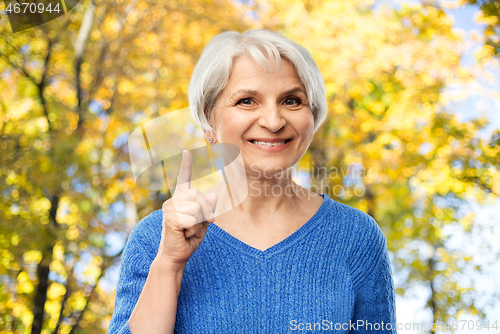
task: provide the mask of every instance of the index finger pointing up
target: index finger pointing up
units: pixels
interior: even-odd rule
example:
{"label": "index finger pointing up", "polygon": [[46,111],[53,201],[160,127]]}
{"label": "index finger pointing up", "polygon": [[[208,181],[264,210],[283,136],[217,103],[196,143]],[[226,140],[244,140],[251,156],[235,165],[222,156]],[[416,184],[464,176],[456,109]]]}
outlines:
{"label": "index finger pointing up", "polygon": [[182,192],[186,190],[190,189],[191,185],[192,167],[192,154],[187,150],[183,150],[182,161],[180,171],[177,180],[177,185],[174,194],[178,192]]}

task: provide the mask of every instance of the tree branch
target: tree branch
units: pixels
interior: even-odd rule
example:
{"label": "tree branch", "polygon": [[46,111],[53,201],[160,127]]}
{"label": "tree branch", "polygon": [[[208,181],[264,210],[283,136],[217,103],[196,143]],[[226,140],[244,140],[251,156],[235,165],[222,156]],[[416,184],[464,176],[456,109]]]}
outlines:
{"label": "tree branch", "polygon": [[45,101],[44,90],[46,85],[46,81],[48,72],[48,67],[52,50],[53,42],[48,36],[47,43],[47,53],[45,57],[44,64],[44,68],[40,82],[37,84],[39,96],[42,105],[42,109],[48,123],[48,127],[49,133],[53,131],[52,124],[49,118],[46,100]]}
{"label": "tree branch", "polygon": [[[4,133],[6,124],[8,123],[3,120],[2,121],[2,125],[0,131],[0,138],[3,138]],[[2,100],[0,100],[0,104],[2,107],[3,113],[1,114],[6,115],[7,113],[7,107]]]}
{"label": "tree branch", "polygon": [[96,5],[94,0],[92,0],[89,6],[85,12],[83,20],[81,26],[79,30],[78,36],[74,46],[75,50],[75,82],[77,102],[77,107],[76,109],[79,116],[78,124],[78,128],[80,127],[84,120],[82,108],[83,102],[83,93],[81,85],[81,67],[83,62],[83,58],[84,52],[92,27],[94,19],[95,13],[95,9]]}
{"label": "tree branch", "polygon": [[6,55],[0,52],[0,57],[4,59],[7,63],[15,69],[22,73],[23,75],[33,83],[36,85],[37,85],[37,83],[35,79],[29,74],[25,68],[12,62]]}
{"label": "tree branch", "polygon": [[[85,46],[82,42],[87,40],[83,38],[85,34],[81,31],[84,25],[82,22],[82,28],[80,29],[79,38],[75,46],[75,54],[76,52],[75,61],[76,82],[77,98],[77,109],[80,117],[78,122],[77,129],[80,128],[84,121],[82,109],[84,105],[88,102],[95,93],[102,82],[104,78],[102,64],[109,48],[109,43],[105,42],[102,48],[97,61],[98,67],[95,76],[94,84],[90,90],[86,102],[84,102],[83,95],[83,90],[81,86],[80,73],[83,60],[83,53]],[[124,12],[123,18],[119,22],[119,26],[116,35],[120,34],[125,25],[124,23],[131,12],[137,7],[138,0],[133,0],[132,3],[127,6]],[[110,7],[108,6],[103,16],[104,18]],[[84,16],[87,17],[87,11]],[[78,41],[82,41],[79,45]],[[89,11],[90,7],[86,10]],[[90,35],[90,30],[88,32]]]}

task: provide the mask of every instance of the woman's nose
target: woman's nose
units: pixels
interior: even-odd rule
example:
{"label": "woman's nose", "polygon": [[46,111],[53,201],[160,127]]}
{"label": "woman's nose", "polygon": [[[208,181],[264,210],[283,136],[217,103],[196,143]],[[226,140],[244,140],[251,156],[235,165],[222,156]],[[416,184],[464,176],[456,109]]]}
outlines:
{"label": "woman's nose", "polygon": [[285,126],[286,122],[280,111],[279,106],[271,106],[273,107],[262,108],[264,109],[262,114],[259,118],[258,123],[259,126],[267,128],[270,132],[276,132]]}

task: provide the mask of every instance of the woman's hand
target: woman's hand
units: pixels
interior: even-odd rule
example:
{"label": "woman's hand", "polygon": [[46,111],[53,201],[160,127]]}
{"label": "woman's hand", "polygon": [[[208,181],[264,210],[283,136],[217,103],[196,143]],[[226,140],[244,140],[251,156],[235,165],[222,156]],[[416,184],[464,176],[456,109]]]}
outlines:
{"label": "woman's hand", "polygon": [[198,189],[190,189],[192,165],[192,156],[188,151],[184,151],[182,163],[175,192],[172,198],[166,201],[162,206],[163,218],[162,235],[158,252],[152,263],[144,286],[138,300],[130,317],[128,325],[131,333],[135,334],[148,333],[174,333],[178,296],[181,289],[183,273],[188,260],[201,243],[204,237],[209,223],[214,221],[212,213],[214,212],[217,201],[217,194],[210,194],[205,197]]}
{"label": "woman's hand", "polygon": [[191,153],[185,149],[183,156],[180,172],[177,180],[177,184],[174,195],[169,200],[165,201],[162,207],[163,215],[162,237],[161,238],[157,259],[166,264],[175,271],[183,271],[188,260],[202,242],[207,230],[208,224],[214,222],[214,214],[217,202],[217,195],[213,193],[204,196],[198,188],[191,188],[192,158]]}

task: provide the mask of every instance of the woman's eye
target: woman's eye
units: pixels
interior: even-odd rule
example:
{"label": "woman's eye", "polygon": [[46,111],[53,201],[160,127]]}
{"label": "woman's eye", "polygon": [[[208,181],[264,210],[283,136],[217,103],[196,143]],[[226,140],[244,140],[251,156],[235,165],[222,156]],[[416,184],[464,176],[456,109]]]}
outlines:
{"label": "woman's eye", "polygon": [[291,106],[295,104],[296,103],[297,105],[301,104],[301,100],[299,98],[293,97],[289,97],[291,98],[286,98],[284,102],[285,102],[285,105]]}
{"label": "woman's eye", "polygon": [[252,99],[248,98],[242,98],[244,99],[240,99],[237,103],[237,105],[240,104],[246,105],[250,105],[252,103]]}

